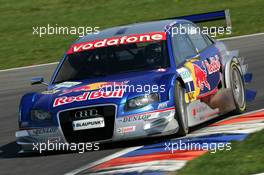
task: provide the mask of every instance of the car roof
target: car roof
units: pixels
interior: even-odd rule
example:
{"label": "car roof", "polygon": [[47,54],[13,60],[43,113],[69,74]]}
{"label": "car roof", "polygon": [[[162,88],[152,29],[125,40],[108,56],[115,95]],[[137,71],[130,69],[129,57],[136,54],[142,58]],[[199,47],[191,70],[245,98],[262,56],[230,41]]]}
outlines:
{"label": "car roof", "polygon": [[120,37],[127,35],[141,34],[155,32],[161,32],[165,31],[165,26],[166,26],[174,22],[179,23],[184,21],[186,20],[162,20],[158,21],[144,22],[132,24],[128,25],[120,26],[109,28],[102,30],[97,34],[89,34],[76,40],[75,44],[78,43],[89,42],[89,41],[105,39],[106,38]]}

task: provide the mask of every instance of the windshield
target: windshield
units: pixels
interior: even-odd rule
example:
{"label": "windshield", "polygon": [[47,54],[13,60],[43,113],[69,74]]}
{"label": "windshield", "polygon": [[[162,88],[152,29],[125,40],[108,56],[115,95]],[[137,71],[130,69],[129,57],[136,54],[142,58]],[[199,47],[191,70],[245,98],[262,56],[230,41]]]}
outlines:
{"label": "windshield", "polygon": [[104,47],[75,53],[68,55],[61,66],[53,83],[58,83],[66,81],[70,81],[81,80],[101,76],[105,76],[114,74],[134,72],[138,71],[151,70],[161,68],[165,68],[169,66],[169,62],[166,45],[166,41],[155,41],[151,42],[146,42]]}

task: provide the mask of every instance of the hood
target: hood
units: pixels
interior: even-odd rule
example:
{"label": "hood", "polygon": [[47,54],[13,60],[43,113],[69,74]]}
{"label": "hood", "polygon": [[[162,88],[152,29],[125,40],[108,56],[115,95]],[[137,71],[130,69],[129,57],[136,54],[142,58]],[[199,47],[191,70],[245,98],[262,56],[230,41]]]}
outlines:
{"label": "hood", "polygon": [[129,99],[143,94],[155,92],[167,92],[166,89],[170,87],[170,81],[175,74],[168,69],[156,69],[158,70],[120,74],[101,77],[79,81],[64,82],[54,85],[49,86],[49,90],[45,91],[41,93],[37,93],[34,98],[34,103],[33,108],[37,108],[46,109],[50,111],[55,109],[56,110],[62,110],[66,108],[73,108],[81,106],[85,106],[108,103],[118,104],[125,103]]}

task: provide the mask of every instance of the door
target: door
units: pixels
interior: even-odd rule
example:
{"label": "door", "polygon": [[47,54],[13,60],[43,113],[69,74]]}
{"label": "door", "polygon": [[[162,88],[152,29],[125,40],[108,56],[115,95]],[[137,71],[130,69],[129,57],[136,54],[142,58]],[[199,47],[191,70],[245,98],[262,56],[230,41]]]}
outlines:
{"label": "door", "polygon": [[197,30],[194,30],[198,28],[198,27],[190,23],[186,24],[190,29],[190,31],[196,31],[188,33],[188,36],[196,50],[199,56],[199,60],[198,62],[194,62],[193,66],[196,79],[196,83],[197,87],[201,90],[198,97],[202,98],[216,93],[218,89],[219,84],[221,80],[221,64],[218,50],[214,46],[214,44],[207,40],[206,36]]}

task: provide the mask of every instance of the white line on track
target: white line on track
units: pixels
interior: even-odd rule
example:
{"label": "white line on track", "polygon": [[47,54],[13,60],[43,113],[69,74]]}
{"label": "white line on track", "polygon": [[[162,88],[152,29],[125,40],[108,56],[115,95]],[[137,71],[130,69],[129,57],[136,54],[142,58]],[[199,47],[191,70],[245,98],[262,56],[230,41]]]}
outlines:
{"label": "white line on track", "polygon": [[228,40],[239,39],[244,38],[257,36],[264,35],[264,33],[256,33],[254,34],[244,35],[231,37],[219,39],[217,40],[223,41]]}
{"label": "white line on track", "polygon": [[13,68],[0,70],[0,72],[4,72],[11,71],[19,70],[32,68],[39,67],[48,66],[58,64],[58,62],[51,62],[53,63],[48,63],[44,64],[34,65],[21,67]]}
{"label": "white line on track", "polygon": [[[58,62],[54,62],[45,64],[34,65],[21,67],[6,69],[0,70],[0,72],[13,71],[18,70],[31,68],[38,67],[53,65],[58,64]],[[244,38],[256,36],[264,35],[264,33],[256,33],[254,34],[244,35],[231,37],[219,39],[217,39],[221,41],[230,40],[239,39]]]}
{"label": "white line on track", "polygon": [[138,149],[144,146],[138,146],[136,147],[127,148],[106,157],[98,160],[87,165],[85,165],[79,168],[67,173],[64,174],[66,175],[73,175],[90,168],[105,162],[110,160],[121,156],[125,154]]}

